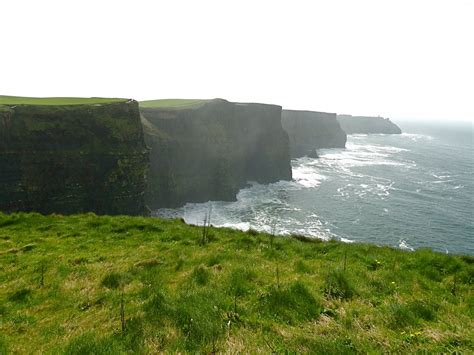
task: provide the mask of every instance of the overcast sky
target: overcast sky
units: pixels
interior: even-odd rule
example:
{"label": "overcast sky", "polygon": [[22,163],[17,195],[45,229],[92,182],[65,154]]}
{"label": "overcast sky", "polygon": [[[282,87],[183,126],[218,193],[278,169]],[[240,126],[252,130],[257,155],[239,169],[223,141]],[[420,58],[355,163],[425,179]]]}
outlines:
{"label": "overcast sky", "polygon": [[232,101],[275,103],[287,108],[386,116],[395,118],[474,120],[474,0],[356,0],[299,1],[255,0],[224,1],[94,0],[69,1],[65,0],[0,0],[0,94],[23,96],[89,96],[128,97],[140,100],[163,98],[225,98]]}

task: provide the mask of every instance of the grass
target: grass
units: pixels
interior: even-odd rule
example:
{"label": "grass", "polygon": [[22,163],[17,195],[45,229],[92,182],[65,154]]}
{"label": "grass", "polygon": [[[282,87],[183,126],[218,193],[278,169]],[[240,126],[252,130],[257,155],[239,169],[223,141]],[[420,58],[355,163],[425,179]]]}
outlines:
{"label": "grass", "polygon": [[0,105],[83,105],[102,104],[118,102],[125,102],[129,99],[115,98],[89,98],[67,97],[46,97],[42,98],[34,97],[0,96]]}
{"label": "grass", "polygon": [[205,103],[210,100],[188,99],[162,99],[160,100],[154,100],[140,101],[139,104],[141,108],[177,108],[175,109],[183,108],[187,108]]}
{"label": "grass", "polygon": [[470,352],[474,347],[472,334],[474,311],[474,257],[446,255],[426,250],[410,252],[364,244],[312,241],[299,236],[270,238],[268,234],[209,227],[213,238],[201,245],[202,228],[188,225],[179,220],[164,220],[140,217],[99,217],[93,214],[71,216],[28,214],[0,215],[0,353],[30,353],[99,354],[178,352],[284,352],[343,353]]}

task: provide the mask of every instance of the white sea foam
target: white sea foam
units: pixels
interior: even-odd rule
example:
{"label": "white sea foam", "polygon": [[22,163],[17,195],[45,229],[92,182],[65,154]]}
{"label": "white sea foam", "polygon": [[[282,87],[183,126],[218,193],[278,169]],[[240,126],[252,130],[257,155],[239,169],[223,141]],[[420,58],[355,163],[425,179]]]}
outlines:
{"label": "white sea foam", "polygon": [[399,241],[399,244],[398,246],[400,249],[412,251],[416,250],[412,247],[408,245],[407,241],[406,241],[402,239],[402,240]]}
{"label": "white sea foam", "polygon": [[313,188],[319,186],[326,177],[318,172],[314,167],[306,165],[301,164],[294,167],[293,170],[293,179],[301,185],[308,188]]}
{"label": "white sea foam", "polygon": [[[320,159],[304,158],[292,160],[294,181],[282,181],[267,185],[253,184],[241,190],[235,202],[212,202],[211,225],[229,227],[246,231],[250,228],[282,235],[300,234],[325,240],[334,239],[349,242],[361,240],[393,245],[406,250],[416,249],[406,240],[399,240],[400,236],[416,237],[416,245],[427,245],[429,238],[417,229],[432,204],[440,198],[447,202],[457,194],[462,195],[465,187],[467,195],[471,190],[468,178],[449,164],[434,169],[433,160],[425,161],[426,145],[440,146],[429,142],[431,136],[412,134],[383,136],[361,135],[348,137],[347,149],[318,149]],[[177,210],[161,210],[153,215],[172,218],[182,217],[189,223],[202,225],[210,203],[197,204],[189,204]],[[439,210],[452,215],[464,225],[468,223],[462,214],[452,213],[437,205],[435,213]],[[433,222],[431,232],[440,236],[443,227]],[[439,244],[436,248],[444,250],[444,244]],[[446,193],[444,197],[439,194]]]}
{"label": "white sea foam", "polygon": [[404,138],[407,138],[415,142],[419,141],[420,140],[433,140],[433,137],[428,135],[422,134],[407,133],[403,133],[399,135]]}

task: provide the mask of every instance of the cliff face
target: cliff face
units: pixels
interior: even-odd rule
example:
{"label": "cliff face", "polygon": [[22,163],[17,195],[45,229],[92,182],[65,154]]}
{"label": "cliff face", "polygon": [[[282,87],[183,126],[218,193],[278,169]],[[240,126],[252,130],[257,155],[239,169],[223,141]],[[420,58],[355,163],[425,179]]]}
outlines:
{"label": "cliff face", "polygon": [[288,132],[290,143],[290,153],[292,158],[296,158],[308,155],[313,156],[316,149],[325,148],[344,148],[347,138],[345,133],[341,128],[336,118],[336,113],[328,113],[308,111],[282,110],[282,124],[284,129]]}
{"label": "cliff face", "polygon": [[151,166],[147,202],[151,208],[180,206],[188,202],[202,202],[210,200],[234,200],[238,190],[246,185],[247,181],[266,183],[291,179],[291,169],[288,148],[288,136],[281,126],[281,107],[273,105],[232,103],[224,100],[217,99],[184,107],[175,108],[169,107],[141,108],[146,143],[151,148],[150,159]]}
{"label": "cliff face", "polygon": [[387,118],[379,117],[354,116],[348,115],[338,115],[337,118],[343,130],[348,134],[402,134],[401,129]]}
{"label": "cliff face", "polygon": [[135,215],[145,213],[144,194],[146,183],[145,175],[148,168],[148,153],[144,141],[137,101],[123,101],[121,102],[80,105],[8,105],[0,106],[0,210],[8,212],[19,211],[37,211],[43,213],[61,213],[66,214],[92,211],[99,214],[126,214]]}

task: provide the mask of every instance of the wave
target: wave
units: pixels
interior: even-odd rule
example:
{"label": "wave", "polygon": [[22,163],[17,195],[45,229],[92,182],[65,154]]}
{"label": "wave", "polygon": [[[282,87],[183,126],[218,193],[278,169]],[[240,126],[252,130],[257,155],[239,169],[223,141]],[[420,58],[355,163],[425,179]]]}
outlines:
{"label": "wave", "polygon": [[408,244],[407,241],[402,239],[402,240],[399,241],[398,247],[403,250],[405,250],[414,251],[415,249]]}
{"label": "wave", "polygon": [[432,136],[424,134],[407,133],[404,133],[400,134],[400,137],[407,138],[413,141],[413,142],[417,142],[421,140],[428,140],[430,141],[434,139]]}
{"label": "wave", "polygon": [[[448,150],[438,144],[419,144],[417,140],[432,140],[431,136],[416,134],[404,134],[389,136],[358,135],[348,137],[347,149],[318,149],[319,159],[306,157],[292,160],[293,181],[282,181],[267,185],[253,183],[239,192],[235,202],[213,202],[188,204],[178,209],[161,209],[153,215],[169,218],[183,217],[187,223],[202,225],[206,214],[212,204],[211,224],[220,227],[229,227],[246,231],[251,228],[263,232],[274,232],[280,235],[300,234],[325,240],[334,239],[344,242],[369,242],[388,245],[407,250],[428,246],[440,250],[449,245],[452,250],[462,250],[470,240],[467,226],[471,214],[463,212],[463,208],[472,200],[471,176],[465,174],[472,166],[463,167],[462,153],[452,154],[448,164],[441,165],[437,164]],[[458,227],[456,241],[451,240],[449,229]],[[399,239],[401,235],[416,238],[410,241]]]}

